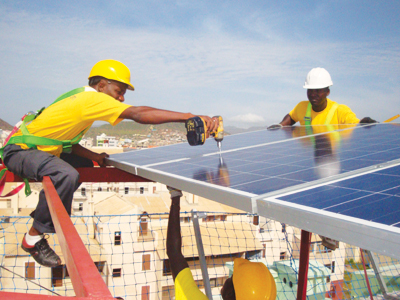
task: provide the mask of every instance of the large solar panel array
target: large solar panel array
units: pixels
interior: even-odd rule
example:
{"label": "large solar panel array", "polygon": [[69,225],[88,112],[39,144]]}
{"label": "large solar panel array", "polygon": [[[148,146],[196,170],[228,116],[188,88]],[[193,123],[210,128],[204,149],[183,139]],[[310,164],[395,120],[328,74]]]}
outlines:
{"label": "large solar panel array", "polygon": [[225,204],[270,218],[377,252],[400,258],[400,124],[377,124],[370,126],[321,126],[305,127],[297,126],[270,131],[266,130],[229,136],[225,137],[222,143],[222,152],[219,153],[215,141],[210,139],[202,146],[192,147],[185,143],[112,155],[109,161],[110,164],[134,174],[178,188]]}

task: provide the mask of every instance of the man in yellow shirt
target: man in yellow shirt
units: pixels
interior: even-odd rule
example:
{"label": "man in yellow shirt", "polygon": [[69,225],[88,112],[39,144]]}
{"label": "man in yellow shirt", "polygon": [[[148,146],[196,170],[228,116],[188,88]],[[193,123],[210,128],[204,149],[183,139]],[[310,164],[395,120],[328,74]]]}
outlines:
{"label": "man in yellow shirt", "polygon": [[[97,154],[79,145],[79,140],[95,121],[106,121],[115,126],[124,119],[129,119],[142,124],[159,124],[169,122],[184,122],[188,119],[195,116],[190,113],[183,113],[157,109],[145,106],[131,106],[123,103],[126,90],[135,90],[130,81],[130,71],[123,63],[113,60],[103,60],[94,65],[89,76],[89,86],[76,89],[62,95],[51,105],[45,109],[27,126],[21,126],[21,130],[15,133],[3,150],[3,162],[10,171],[21,177],[41,181],[45,175],[50,177],[69,215],[70,214],[74,191],[79,187],[79,175],[74,168],[93,166],[93,161],[98,163],[101,167],[105,166],[106,153]],[[42,189],[39,196],[39,201],[35,211],[31,215],[34,220],[29,232],[25,234],[22,244],[22,249],[31,254],[34,259],[43,266],[54,267],[61,264],[60,258],[50,247],[43,233],[51,233],[55,232],[48,206]],[[218,129],[218,118],[211,118],[207,116],[200,116],[205,120],[208,130],[212,131]],[[60,140],[66,144],[60,146]]]}
{"label": "man in yellow shirt", "polygon": [[[169,188],[171,196],[171,205],[168,224],[167,237],[167,254],[169,258],[171,270],[175,285],[175,300],[207,300],[206,295],[199,290],[194,280],[185,257],[183,256],[181,248],[182,242],[180,230],[180,198],[182,194],[180,190]],[[238,258],[234,260],[234,268],[232,277],[228,278],[225,282],[221,290],[221,295],[224,300],[274,300],[276,297],[276,287],[274,279],[272,275],[264,264],[260,262],[251,262],[242,258]]]}
{"label": "man in yellow shirt", "polygon": [[307,96],[309,101],[303,101],[297,104],[295,108],[285,116],[279,124],[283,126],[291,126],[298,122],[302,125],[319,125],[342,124],[375,123],[377,122],[367,116],[360,121],[348,106],[334,102],[327,98],[330,94],[330,90],[329,87],[333,85],[330,74],[323,68],[314,68],[307,75],[305,83],[303,87],[307,90]]}
{"label": "man in yellow shirt", "polygon": [[[304,86],[307,91],[308,101],[300,101],[293,110],[288,113],[278,125],[271,125],[267,129],[275,129],[284,126],[291,126],[298,122],[302,125],[335,125],[376,123],[376,121],[367,116],[360,121],[349,107],[343,104],[339,104],[327,98],[330,94],[330,88],[333,84],[330,74],[323,68],[313,68],[307,75]],[[338,247],[338,242],[324,236],[320,236],[322,240],[322,244],[329,249],[334,250]],[[316,166],[323,161],[323,166],[326,162],[324,160],[334,157],[331,155],[318,155],[318,144],[317,142],[315,151],[316,157]],[[326,139],[326,136],[320,136],[315,139]],[[324,172],[330,169],[323,168]],[[323,147],[326,147],[326,142]],[[317,171],[321,169],[316,168]],[[332,174],[329,173],[324,176]]]}

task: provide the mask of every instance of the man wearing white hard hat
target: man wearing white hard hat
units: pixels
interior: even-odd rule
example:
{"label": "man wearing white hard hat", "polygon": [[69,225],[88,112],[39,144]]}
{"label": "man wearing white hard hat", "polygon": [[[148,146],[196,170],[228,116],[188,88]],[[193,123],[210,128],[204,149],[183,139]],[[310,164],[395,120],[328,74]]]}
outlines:
{"label": "man wearing white hard hat", "polygon": [[294,109],[286,115],[280,123],[283,126],[291,126],[298,122],[302,125],[319,125],[342,124],[375,123],[376,121],[368,117],[364,118],[360,121],[347,105],[339,104],[327,98],[330,94],[330,88],[333,84],[330,74],[323,68],[317,68],[313,68],[307,75],[305,83],[303,87],[307,90],[307,96],[309,101],[302,101],[296,105]]}

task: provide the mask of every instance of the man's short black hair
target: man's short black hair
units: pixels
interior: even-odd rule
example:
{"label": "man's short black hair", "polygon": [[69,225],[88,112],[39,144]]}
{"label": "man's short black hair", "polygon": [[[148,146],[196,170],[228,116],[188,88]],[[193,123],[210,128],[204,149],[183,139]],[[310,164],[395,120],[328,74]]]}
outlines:
{"label": "man's short black hair", "polygon": [[101,76],[94,76],[90,78],[89,79],[88,85],[92,87],[96,85],[103,79],[107,80],[107,79]]}

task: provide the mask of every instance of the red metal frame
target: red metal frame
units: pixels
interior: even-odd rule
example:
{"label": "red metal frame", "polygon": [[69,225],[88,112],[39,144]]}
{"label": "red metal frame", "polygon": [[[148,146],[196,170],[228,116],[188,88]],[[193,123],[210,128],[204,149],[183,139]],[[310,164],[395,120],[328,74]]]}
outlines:
{"label": "red metal frame", "polygon": [[43,179],[43,185],[47,201],[52,218],[61,248],[64,256],[67,267],[74,289],[76,296],[85,297],[108,297],[113,298],[102,278],[98,270],[94,264],[71,220],[49,177],[45,176]]}
{"label": "red metal frame", "polygon": [[[104,168],[96,167],[92,168],[89,167],[85,168],[77,168],[78,173],[79,171],[80,177],[79,182],[151,182],[150,180],[143,178],[113,167],[108,167]],[[23,182],[23,180],[19,177],[10,172],[6,172],[6,182]],[[4,166],[0,164],[0,170],[4,168]]]}
{"label": "red metal frame", "polygon": [[[76,297],[63,297],[66,299],[86,299],[107,300],[114,299],[102,278],[97,268],[93,262],[60,199],[49,177],[45,176],[43,179],[43,186],[49,208],[55,228],[68,271],[72,282]],[[30,298],[31,300],[42,299],[59,299],[59,296],[49,296],[33,294],[29,294],[6,292],[0,292],[0,298],[17,300]]]}
{"label": "red metal frame", "polygon": [[12,292],[0,292],[0,299],[24,300],[54,300],[58,299],[59,300],[62,298],[66,300],[115,300],[115,298],[111,297],[80,297],[58,296],[54,296],[35,294],[18,293]]}
{"label": "red metal frame", "polygon": [[[45,192],[46,198],[65,261],[73,286],[76,296],[74,297],[63,297],[64,299],[85,300],[107,300],[114,299],[93,262],[73,224],[60,199],[49,177],[43,177],[43,187]],[[137,176],[131,174],[113,167],[105,168],[77,168],[80,175],[80,182],[151,182],[150,180]],[[61,299],[57,296],[7,292],[0,292],[0,298],[4,299],[23,300],[28,299],[32,300],[53,299]],[[21,182],[24,180],[8,171],[7,173],[6,182]],[[0,164],[0,170],[5,167]]]}
{"label": "red metal frame", "polygon": [[299,272],[298,278],[298,281],[297,300],[306,300],[307,290],[308,273],[309,261],[310,243],[311,239],[311,233],[307,231],[303,230],[301,232],[300,259]]}

